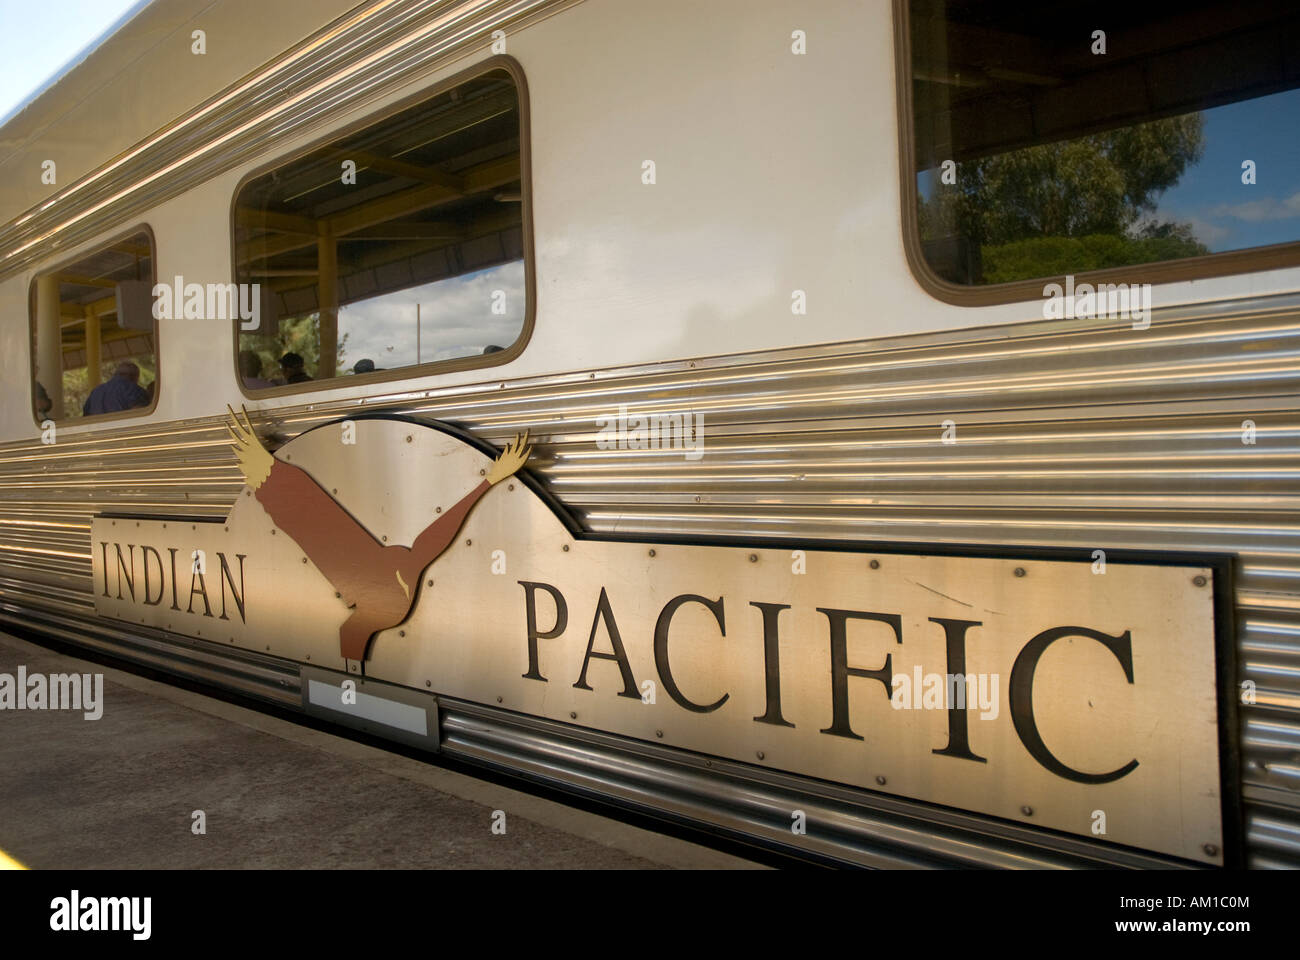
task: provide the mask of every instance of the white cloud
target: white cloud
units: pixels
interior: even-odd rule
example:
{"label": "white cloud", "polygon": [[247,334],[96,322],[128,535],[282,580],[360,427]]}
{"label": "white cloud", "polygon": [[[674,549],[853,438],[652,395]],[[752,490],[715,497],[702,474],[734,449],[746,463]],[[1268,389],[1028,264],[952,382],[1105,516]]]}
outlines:
{"label": "white cloud", "polygon": [[[390,369],[417,363],[416,304],[420,306],[419,362],[482,354],[486,346],[508,347],[519,337],[526,309],[523,261],[515,261],[492,268],[388,294],[342,307],[339,312],[339,336],[348,335],[341,366],[348,370],[360,359],[371,359],[377,368]],[[503,291],[505,314],[492,313],[494,291]]]}
{"label": "white cloud", "polygon": [[1300,216],[1300,191],[1280,201],[1268,198],[1235,204],[1218,204],[1209,211],[1210,215],[1218,217],[1228,217],[1249,222],[1287,219]]}

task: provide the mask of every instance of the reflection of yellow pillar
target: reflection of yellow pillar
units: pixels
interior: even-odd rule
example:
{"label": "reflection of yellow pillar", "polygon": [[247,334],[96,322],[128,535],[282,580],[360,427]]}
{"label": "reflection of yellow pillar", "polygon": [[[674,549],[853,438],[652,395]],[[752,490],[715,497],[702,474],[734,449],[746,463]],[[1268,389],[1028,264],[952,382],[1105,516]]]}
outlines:
{"label": "reflection of yellow pillar", "polygon": [[85,338],[87,373],[87,389],[92,390],[102,382],[101,365],[101,333],[99,319],[93,305],[86,305],[84,309],[85,313]]}
{"label": "reflection of yellow pillar", "polygon": [[337,242],[331,231],[326,229],[318,239],[318,270],[319,334],[320,356],[317,377],[321,379],[336,377],[338,321],[337,270]]}
{"label": "reflection of yellow pillar", "polygon": [[48,275],[37,278],[37,378],[54,404],[46,416],[55,420],[63,419],[64,413],[63,388],[63,367],[59,283],[56,275]]}

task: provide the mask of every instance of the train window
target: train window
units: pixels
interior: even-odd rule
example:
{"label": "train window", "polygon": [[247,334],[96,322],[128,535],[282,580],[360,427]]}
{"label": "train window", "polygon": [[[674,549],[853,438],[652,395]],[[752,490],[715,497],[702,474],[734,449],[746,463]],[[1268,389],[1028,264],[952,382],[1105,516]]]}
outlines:
{"label": "train window", "polygon": [[931,291],[954,302],[997,302],[1041,295],[1043,279],[1100,271],[1149,283],[1300,264],[1300,7],[1290,0],[1226,4],[1197,0],[1175,4],[1001,2],[977,0],[897,0],[911,71],[903,85],[903,114],[911,130],[902,188],[916,218],[908,224],[909,255]]}
{"label": "train window", "polygon": [[146,413],[154,407],[157,391],[157,324],[153,312],[154,246],[150,231],[141,230],[103,246],[76,261],[38,275],[31,286],[32,341],[34,359],[32,385],[33,408],[38,421]]}
{"label": "train window", "polygon": [[526,136],[518,77],[505,68],[489,70],[248,180],[237,192],[233,214],[235,274],[242,290],[257,287],[256,314],[239,321],[237,366],[244,391],[312,389],[312,383],[354,377],[382,379],[412,375],[416,371],[501,363],[521,351],[530,325],[526,216]]}

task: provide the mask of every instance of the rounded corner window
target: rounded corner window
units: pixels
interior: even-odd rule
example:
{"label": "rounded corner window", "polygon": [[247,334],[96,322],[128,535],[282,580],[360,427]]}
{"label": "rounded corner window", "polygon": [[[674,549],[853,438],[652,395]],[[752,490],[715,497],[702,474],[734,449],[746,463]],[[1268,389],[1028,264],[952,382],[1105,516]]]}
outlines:
{"label": "rounded corner window", "polygon": [[1288,0],[1232,7],[1198,0],[1176,6],[1125,7],[1123,21],[1086,25],[1071,12],[1025,1],[991,5],[977,0],[897,0],[905,240],[909,260],[920,284],[942,301],[975,305],[1040,298],[1047,280],[1163,283],[1300,265],[1300,152],[1293,118],[1300,115],[1300,55],[1283,40],[1300,28],[1300,9]]}
{"label": "rounded corner window", "polygon": [[158,324],[154,313],[155,247],[151,230],[140,226],[69,263],[39,272],[32,280],[29,299],[32,354],[32,412],[38,425],[144,415],[156,408],[158,385]]}
{"label": "rounded corner window", "polygon": [[325,382],[373,382],[506,362],[521,353],[531,331],[533,305],[531,239],[529,230],[526,103],[516,68],[484,65],[379,118],[365,121],[296,157],[250,176],[237,189],[233,204],[232,247],[238,301],[236,363],[240,387],[249,396],[310,390]]}

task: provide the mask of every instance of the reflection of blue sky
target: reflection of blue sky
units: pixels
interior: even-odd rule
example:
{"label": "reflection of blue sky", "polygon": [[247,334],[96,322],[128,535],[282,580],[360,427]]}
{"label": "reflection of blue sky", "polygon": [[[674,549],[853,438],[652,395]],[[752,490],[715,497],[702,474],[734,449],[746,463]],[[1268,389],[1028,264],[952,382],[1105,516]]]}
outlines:
{"label": "reflection of blue sky", "polygon": [[[1158,196],[1155,220],[1189,223],[1197,239],[1215,252],[1300,240],[1300,89],[1202,111],[1205,122],[1202,160],[1187,168],[1176,185]],[[930,199],[938,182],[938,170],[925,170],[918,173],[918,189],[923,199]],[[1242,184],[1242,162],[1249,159],[1256,163],[1256,184]]]}
{"label": "reflection of blue sky", "polygon": [[[1191,223],[1197,238],[1215,252],[1300,240],[1300,91],[1294,90],[1204,111],[1205,125],[1205,150],[1200,162],[1186,170],[1178,184],[1161,195],[1157,218]],[[1242,162],[1249,159],[1256,163],[1256,185],[1242,184]]]}
{"label": "reflection of blue sky", "polygon": [[[350,369],[356,361],[365,358],[373,360],[377,368],[385,369],[458,357],[482,354],[485,345],[508,347],[519,337],[525,314],[524,264],[520,260],[361,301],[339,308],[339,337],[348,336],[339,368]],[[504,291],[505,314],[492,314],[493,295],[496,290]],[[420,320],[419,357],[417,362],[416,309],[418,303]]]}

